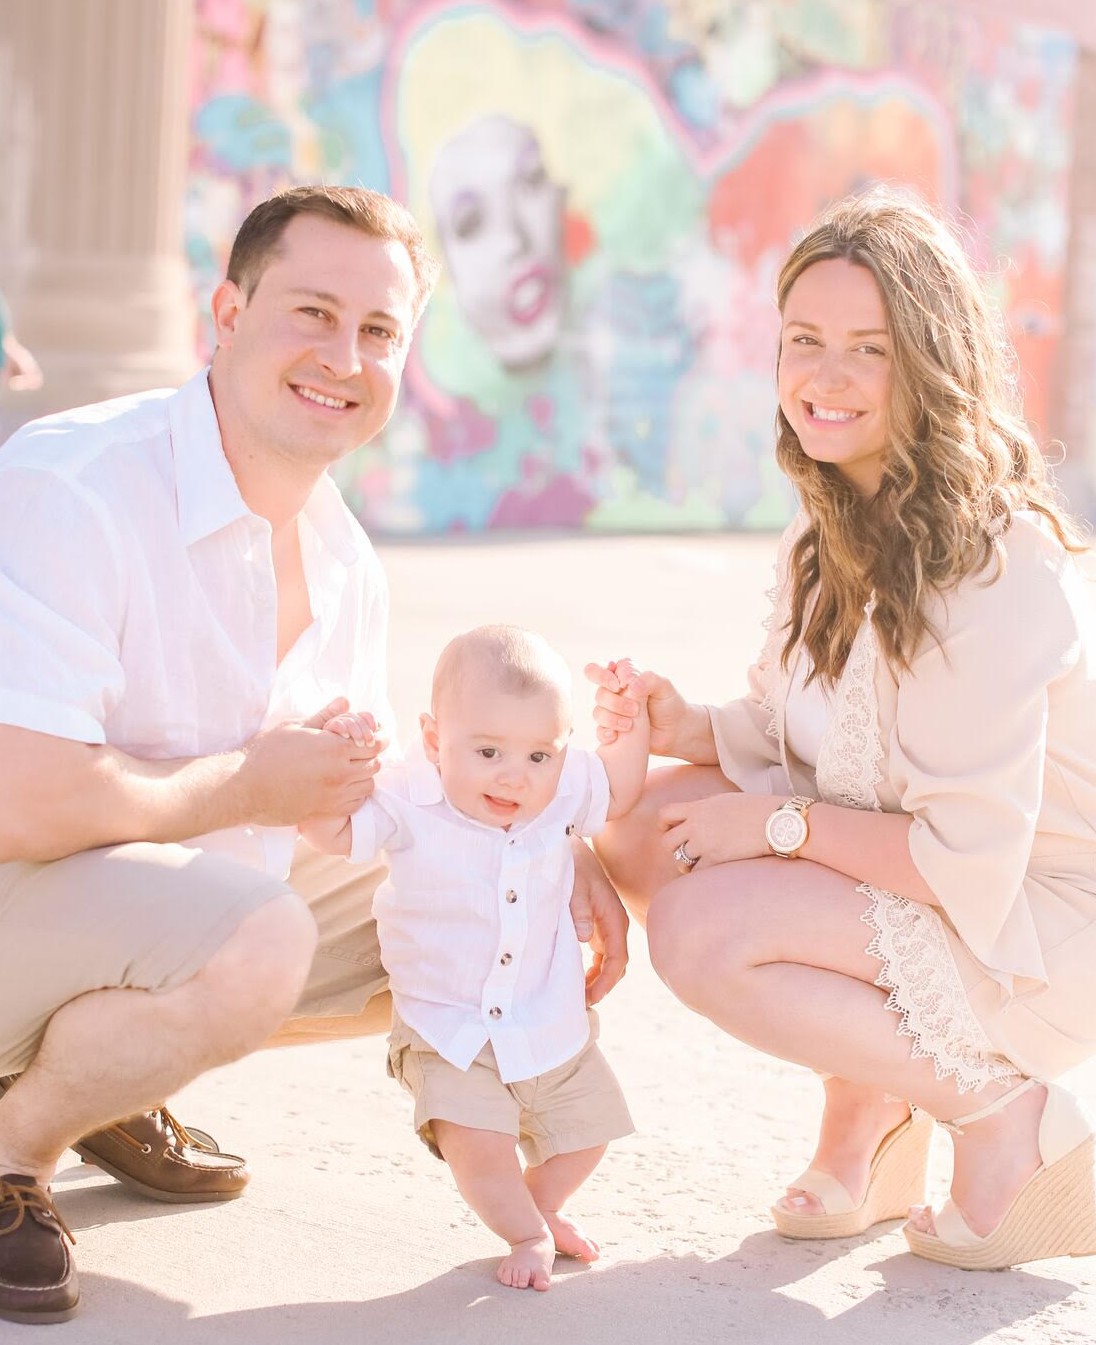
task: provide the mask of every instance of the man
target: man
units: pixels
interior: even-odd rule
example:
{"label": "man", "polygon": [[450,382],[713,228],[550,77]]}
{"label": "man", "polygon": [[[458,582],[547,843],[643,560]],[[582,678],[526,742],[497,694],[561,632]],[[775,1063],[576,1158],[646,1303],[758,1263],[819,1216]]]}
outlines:
{"label": "man", "polygon": [[[242,1160],[203,1145],[163,1109],[162,1100],[201,1072],[273,1040],[305,1041],[383,1029],[389,1008],[368,899],[380,874],[332,873],[314,856],[291,868],[298,821],[316,813],[347,813],[370,793],[384,729],[363,748],[320,729],[329,715],[352,705],[391,725],[384,684],[387,592],[377,558],[325,472],[384,426],[394,406],[410,340],[437,273],[412,218],[397,204],[369,190],[302,187],[262,203],[243,224],[212,306],[217,349],[210,366],[176,393],[157,392],[51,417],[26,427],[0,451],[0,935],[7,956],[0,986],[0,1317],[35,1322],[65,1320],[78,1305],[76,1271],[47,1185],[63,1149],[73,1146],[140,1191],[164,1199],[223,1199],[240,1193],[247,1179]],[[575,920],[596,925],[594,1000],[624,971],[624,918],[603,885]]]}

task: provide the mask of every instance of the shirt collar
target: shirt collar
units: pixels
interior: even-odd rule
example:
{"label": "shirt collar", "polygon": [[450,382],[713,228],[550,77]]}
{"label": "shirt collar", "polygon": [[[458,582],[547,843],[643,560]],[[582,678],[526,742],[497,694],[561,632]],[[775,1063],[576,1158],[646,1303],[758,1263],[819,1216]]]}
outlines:
{"label": "shirt collar", "polygon": [[303,515],[311,526],[319,540],[334,557],[346,567],[353,565],[360,556],[361,532],[360,526],[349,510],[337,486],[326,471],[317,482],[303,510]]}
{"label": "shirt collar", "polygon": [[184,384],[169,404],[169,420],[179,522],[184,544],[188,546],[209,536],[249,513],[223,451],[219,428],[209,388],[208,368],[200,371]]}
{"label": "shirt collar", "polygon": [[[169,403],[169,420],[179,522],[184,544],[189,546],[250,514],[223,450],[218,422],[209,387],[207,366],[186,382]],[[334,481],[324,472],[308,500],[302,513],[322,545],[347,568],[359,557],[357,528]]]}

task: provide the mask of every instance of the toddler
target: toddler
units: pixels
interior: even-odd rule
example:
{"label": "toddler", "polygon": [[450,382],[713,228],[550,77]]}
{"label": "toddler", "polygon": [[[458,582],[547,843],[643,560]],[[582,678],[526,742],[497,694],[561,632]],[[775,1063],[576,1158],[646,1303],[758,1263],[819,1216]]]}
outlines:
{"label": "toddler", "polygon": [[[609,1141],[632,1132],[624,1097],[597,1045],[597,1014],[586,1006],[582,951],[568,910],[573,881],[572,834],[591,835],[638,801],[648,764],[649,727],[643,709],[636,730],[591,753],[568,746],[572,727],[571,680],[565,661],[540,636],[513,626],[485,626],[456,637],[443,651],[434,674],[431,713],[420,716],[422,748],[403,763],[381,769],[372,797],[351,817],[310,819],[300,830],[313,847],[364,862],[385,850],[391,877],[376,895],[374,909],[394,1006],[388,1070],[415,1098],[415,1125],[424,1142],[448,1163],[466,1203],[511,1246],[496,1275],[505,1286],[546,1290],[556,1252],[593,1261],[599,1246],[562,1212],[565,1202],[593,1172]],[[360,742],[375,728],[368,716],[341,715],[324,726]],[[625,662],[611,665],[623,688],[636,672]]]}

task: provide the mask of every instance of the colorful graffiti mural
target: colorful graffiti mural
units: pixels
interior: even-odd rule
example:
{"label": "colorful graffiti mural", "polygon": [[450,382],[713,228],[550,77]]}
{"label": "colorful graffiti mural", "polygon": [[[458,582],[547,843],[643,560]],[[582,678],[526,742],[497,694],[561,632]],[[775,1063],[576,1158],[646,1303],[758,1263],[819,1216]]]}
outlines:
{"label": "colorful graffiti mural", "polygon": [[367,526],[380,534],[429,534],[520,527],[632,530],[778,527],[792,503],[772,463],[776,315],[772,297],[775,271],[790,242],[827,201],[877,180],[903,183],[966,220],[971,249],[992,274],[1021,356],[1029,418],[1041,424],[1060,325],[1075,50],[1070,38],[997,20],[975,22],[944,0],[539,0],[522,3],[442,3],[432,0],[199,0],[186,240],[197,295],[212,290],[238,222],[255,201],[280,185],[313,180],[361,182],[405,199],[423,223],[446,270],[417,335],[401,405],[385,434],[340,467],[340,485]]}

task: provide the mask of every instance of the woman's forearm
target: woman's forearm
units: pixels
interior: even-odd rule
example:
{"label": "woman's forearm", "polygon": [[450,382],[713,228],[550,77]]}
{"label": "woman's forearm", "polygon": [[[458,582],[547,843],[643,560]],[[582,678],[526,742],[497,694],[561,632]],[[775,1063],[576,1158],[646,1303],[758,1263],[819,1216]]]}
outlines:
{"label": "woman's forearm", "polygon": [[656,724],[655,707],[651,706],[651,752],[655,755],[672,757],[698,765],[719,765],[718,756],[708,706],[686,703],[680,711],[673,724],[660,732]]}
{"label": "woman's forearm", "polygon": [[810,808],[808,818],[810,833],[806,843],[799,852],[799,857],[809,859],[859,881],[892,891],[924,904],[938,906],[939,900],[922,878],[910,855],[909,834],[914,819],[908,814],[866,811],[820,802]]}

